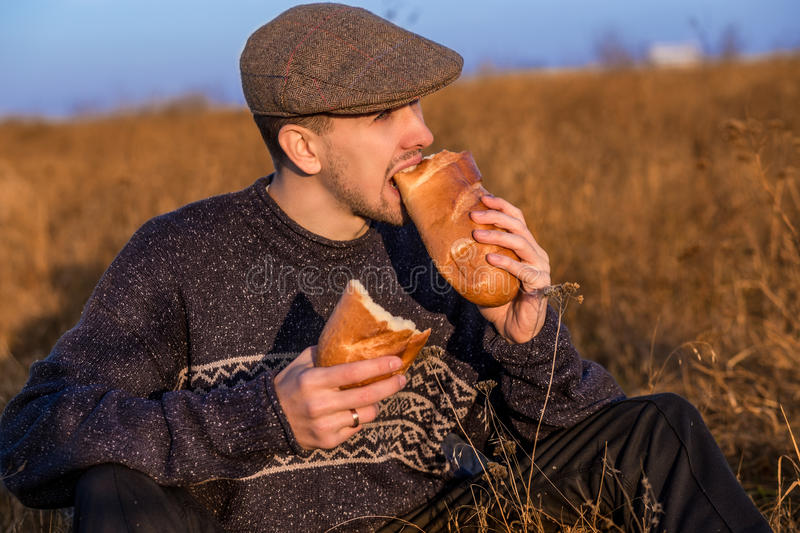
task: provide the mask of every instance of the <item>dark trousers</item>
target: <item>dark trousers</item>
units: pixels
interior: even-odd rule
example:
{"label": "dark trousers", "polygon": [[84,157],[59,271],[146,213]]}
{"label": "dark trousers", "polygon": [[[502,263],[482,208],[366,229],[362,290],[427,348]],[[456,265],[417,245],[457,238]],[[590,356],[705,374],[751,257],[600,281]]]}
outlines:
{"label": "dark trousers", "polygon": [[458,531],[517,531],[522,529],[521,502],[530,501],[536,511],[527,531],[559,531],[559,525],[580,526],[576,530],[604,530],[642,532],[768,532],[772,530],[736,479],[697,410],[682,397],[672,394],[660,394],[625,400],[604,409],[569,429],[560,431],[539,442],[536,448],[529,500],[525,496],[532,463],[524,453],[517,453],[518,463],[509,471],[499,468],[494,475],[480,475],[444,492],[437,500],[422,507],[382,529],[381,533],[419,530],[406,524],[410,522],[428,533],[455,530],[446,524],[456,522]]}
{"label": "dark trousers", "polygon": [[[603,410],[570,429],[557,432],[537,444],[529,500],[537,510],[531,531],[559,529],[556,524],[591,526],[601,530],[688,532],[765,532],[771,530],[735,478],[696,409],[680,397],[671,393],[625,400]],[[208,510],[201,507],[184,489],[161,487],[144,475],[118,465],[103,465],[90,469],[79,481],[76,497],[75,532],[212,532],[221,530]],[[528,501],[526,495],[531,463],[523,453],[516,453],[514,467],[453,484],[439,498],[379,530],[383,533],[402,531],[454,531],[478,531],[484,526],[490,531],[520,530],[520,501]]]}
{"label": "dark trousers", "polygon": [[104,464],[89,469],[79,480],[76,490],[73,530],[76,533],[219,533],[223,531],[209,511],[195,500],[186,490],[176,487],[161,487],[146,475],[117,464]]}

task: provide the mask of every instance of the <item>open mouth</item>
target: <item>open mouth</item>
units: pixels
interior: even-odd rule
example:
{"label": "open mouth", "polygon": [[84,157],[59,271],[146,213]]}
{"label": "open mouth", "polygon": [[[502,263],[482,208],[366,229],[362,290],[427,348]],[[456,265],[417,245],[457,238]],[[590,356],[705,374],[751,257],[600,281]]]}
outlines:
{"label": "open mouth", "polygon": [[396,183],[394,179],[394,175],[401,173],[410,172],[416,169],[419,164],[423,159],[421,153],[416,153],[416,155],[408,159],[406,163],[398,170],[389,178],[389,182],[394,190],[398,191]]}
{"label": "open mouth", "polygon": [[416,169],[418,165],[416,164],[400,170],[399,169],[398,173],[405,173],[410,172]]}
{"label": "open mouth", "polygon": [[413,171],[422,162],[423,158],[420,152],[416,152],[412,157],[405,158],[405,162],[401,165],[399,169],[394,172],[394,174]]}

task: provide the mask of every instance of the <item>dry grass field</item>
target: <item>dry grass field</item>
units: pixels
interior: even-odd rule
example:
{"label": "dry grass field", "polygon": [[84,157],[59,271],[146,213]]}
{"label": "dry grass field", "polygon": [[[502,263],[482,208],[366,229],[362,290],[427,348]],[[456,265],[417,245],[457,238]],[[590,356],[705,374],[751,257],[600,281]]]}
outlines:
{"label": "dry grass field", "polygon": [[[736,473],[777,532],[800,529],[800,458],[794,438],[800,438],[800,103],[800,60],[787,58],[748,64],[723,63],[686,70],[630,70],[549,74],[521,73],[469,78],[423,101],[426,118],[437,139],[432,149],[472,150],[489,190],[523,208],[530,228],[551,257],[554,281],[578,281],[586,301],[570,307],[566,320],[583,355],[607,365],[630,395],[660,391],[678,391],[698,406]],[[243,187],[272,169],[251,118],[243,110],[217,110],[198,105],[178,105],[164,109],[65,122],[7,121],[0,128],[0,409],[23,385],[31,361],[45,357],[58,336],[73,325],[99,276],[135,229],[152,216],[206,196]],[[6,531],[63,531],[63,515],[25,510],[5,492],[0,493],[0,527]]]}

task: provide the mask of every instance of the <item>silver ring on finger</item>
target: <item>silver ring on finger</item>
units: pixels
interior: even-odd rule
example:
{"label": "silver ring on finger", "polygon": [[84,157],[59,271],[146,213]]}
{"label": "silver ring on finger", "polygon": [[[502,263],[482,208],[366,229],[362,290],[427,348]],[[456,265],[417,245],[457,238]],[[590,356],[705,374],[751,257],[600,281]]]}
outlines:
{"label": "silver ring on finger", "polygon": [[358,427],[360,423],[360,419],[358,413],[355,409],[351,408],[350,411],[352,415],[352,420],[353,420],[351,428],[356,428]]}

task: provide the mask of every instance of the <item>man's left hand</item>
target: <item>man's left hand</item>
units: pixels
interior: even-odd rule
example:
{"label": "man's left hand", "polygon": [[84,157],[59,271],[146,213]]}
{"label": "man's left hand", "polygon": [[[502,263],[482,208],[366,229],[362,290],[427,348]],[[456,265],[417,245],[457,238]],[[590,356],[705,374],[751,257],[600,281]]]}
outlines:
{"label": "man's left hand", "polygon": [[521,260],[517,261],[500,254],[487,254],[486,260],[491,265],[504,269],[520,280],[520,290],[512,301],[500,307],[478,307],[483,316],[493,324],[501,336],[511,343],[523,343],[529,341],[538,334],[544,324],[547,306],[547,299],[541,291],[551,284],[549,258],[547,254],[536,241],[528,228],[521,210],[503,199],[486,194],[480,199],[490,209],[470,212],[471,220],[481,224],[492,225],[507,231],[493,230],[473,230],[473,238],[478,242],[498,245],[514,251]]}

